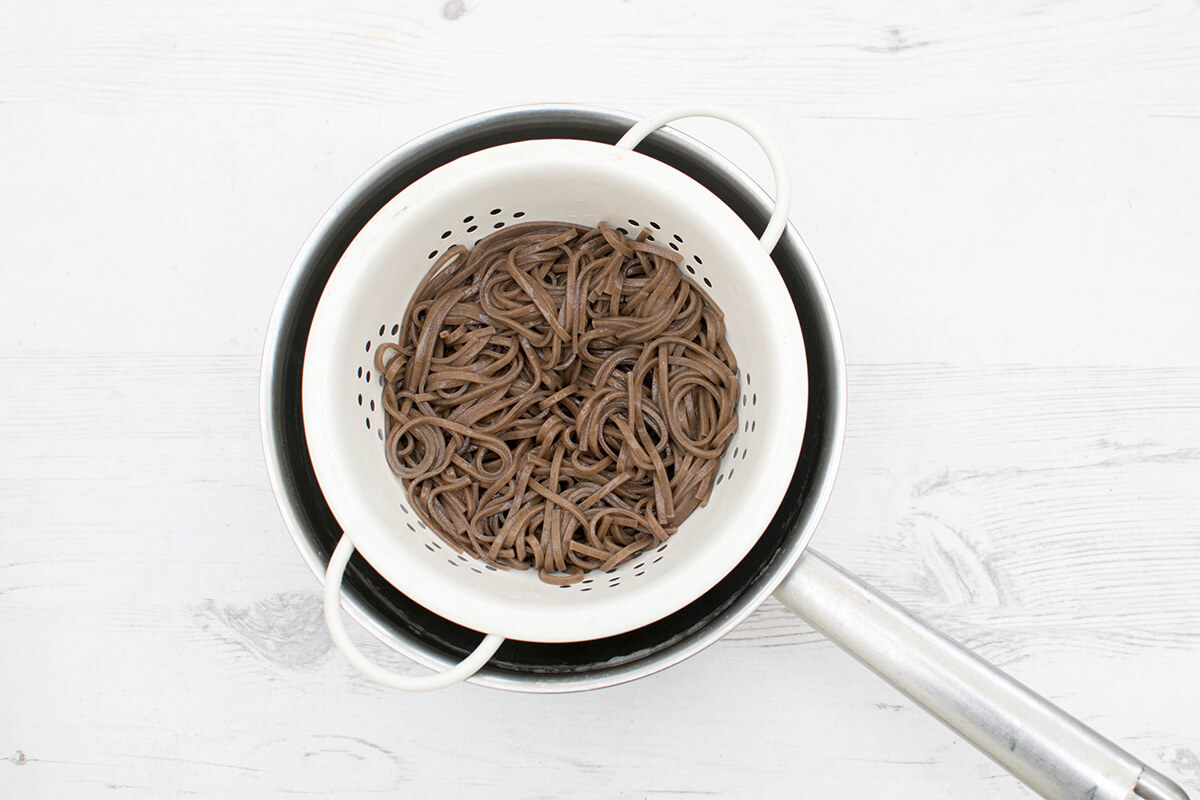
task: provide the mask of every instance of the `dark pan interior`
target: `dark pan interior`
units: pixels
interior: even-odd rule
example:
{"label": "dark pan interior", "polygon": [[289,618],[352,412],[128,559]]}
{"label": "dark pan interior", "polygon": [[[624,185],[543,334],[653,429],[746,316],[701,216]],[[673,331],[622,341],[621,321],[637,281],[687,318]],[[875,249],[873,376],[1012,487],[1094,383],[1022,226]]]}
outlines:
{"label": "dark pan interior", "polygon": [[[414,157],[401,160],[371,183],[339,217],[339,225],[324,238],[305,271],[287,314],[281,318],[274,400],[280,416],[272,430],[281,456],[281,479],[289,488],[298,519],[313,539],[325,561],[343,534],[316,481],[305,440],[301,407],[301,370],[310,323],[324,285],[341,255],[363,225],[396,194],[420,176],[451,160],[479,149],[527,139],[573,138],[615,143],[632,122],[622,114],[583,114],[562,106],[508,114],[501,125],[494,121],[464,124],[453,138],[428,137],[417,145]],[[782,543],[792,536],[827,455],[837,370],[830,357],[839,348],[820,308],[821,291],[804,269],[800,253],[785,237],[772,256],[790,292],[805,338],[810,389],[804,442],[789,489],[775,517],[754,548],[724,580],[690,605],[653,624],[616,636],[561,645],[507,640],[489,663],[488,672],[574,674],[621,664],[656,653],[698,632],[738,601],[753,583],[771,569]],[[481,641],[481,634],[444,619],[407,598],[356,554],[347,568],[343,589],[371,611],[380,624],[419,641],[455,660],[461,659]],[[766,213],[744,191],[698,154],[674,146],[669,136],[654,134],[637,149],[688,174],[726,202],[757,233],[766,226]]]}

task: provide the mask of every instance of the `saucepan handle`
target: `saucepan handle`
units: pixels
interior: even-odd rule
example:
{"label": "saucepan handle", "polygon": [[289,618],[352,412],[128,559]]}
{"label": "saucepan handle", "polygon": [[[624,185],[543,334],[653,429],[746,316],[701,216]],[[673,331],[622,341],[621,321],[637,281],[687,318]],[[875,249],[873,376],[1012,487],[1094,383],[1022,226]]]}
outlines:
{"label": "saucepan handle", "polygon": [[363,674],[375,682],[394,688],[409,691],[427,691],[443,688],[467,679],[483,667],[505,640],[503,636],[496,634],[487,634],[477,648],[462,661],[443,672],[414,676],[396,673],[370,660],[351,640],[343,623],[340,606],[342,577],[348,562],[356,549],[348,533],[343,535],[329,561],[326,574],[323,599],[325,620],[334,643],[348,661]]}
{"label": "saucepan handle", "polygon": [[905,609],[818,553],[808,549],[774,595],[801,618],[1044,797],[1059,800],[1187,800],[1187,795],[1178,785],[958,643],[920,621]]}

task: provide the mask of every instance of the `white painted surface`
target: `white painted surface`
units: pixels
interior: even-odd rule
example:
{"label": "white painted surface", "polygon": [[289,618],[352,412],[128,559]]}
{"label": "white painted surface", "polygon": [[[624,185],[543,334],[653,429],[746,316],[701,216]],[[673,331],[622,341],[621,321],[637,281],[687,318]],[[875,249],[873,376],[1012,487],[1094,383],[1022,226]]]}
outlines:
{"label": "white painted surface", "polygon": [[[7,3],[0,35],[0,212],[6,289],[0,296],[0,641],[0,796],[17,798],[338,796],[495,797],[1026,797],[1029,792],[771,602],[715,647],[664,673],[624,687],[569,697],[529,697],[467,687],[420,697],[370,686],[333,655],[319,615],[318,587],[285,534],[265,479],[256,424],[257,365],[265,322],[290,258],[321,213],[356,174],[405,138],[477,110],[518,102],[565,99],[646,112],[677,102],[725,102],[758,118],[784,142],[797,182],[792,216],[817,255],[841,315],[850,363],[849,429],[843,470],[816,545],[1198,794],[1200,772],[1200,228],[1196,224],[1200,178],[1200,11],[1194,2],[974,4],[932,1],[902,10],[872,1],[827,8],[719,2],[364,2],[345,6],[311,3]],[[752,143],[716,125],[688,124],[692,130],[770,180]]]}

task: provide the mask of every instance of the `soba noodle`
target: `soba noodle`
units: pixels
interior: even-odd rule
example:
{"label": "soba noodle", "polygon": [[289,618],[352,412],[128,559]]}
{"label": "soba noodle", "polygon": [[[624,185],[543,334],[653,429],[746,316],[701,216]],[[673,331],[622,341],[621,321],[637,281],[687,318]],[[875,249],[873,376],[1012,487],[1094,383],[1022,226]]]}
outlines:
{"label": "soba noodle", "polygon": [[610,570],[641,551],[664,542],[693,511],[708,502],[721,455],[737,426],[738,383],[735,358],[727,343],[722,313],[701,288],[680,272],[681,255],[648,242],[645,230],[634,240],[603,223],[596,228],[556,222],[529,222],[509,226],[481,240],[473,249],[449,247],[419,284],[404,314],[398,342],[381,344],[373,358],[384,379],[385,445],[388,463],[404,484],[416,514],[446,543],[493,566],[536,569],[549,584],[573,584],[591,569]]}

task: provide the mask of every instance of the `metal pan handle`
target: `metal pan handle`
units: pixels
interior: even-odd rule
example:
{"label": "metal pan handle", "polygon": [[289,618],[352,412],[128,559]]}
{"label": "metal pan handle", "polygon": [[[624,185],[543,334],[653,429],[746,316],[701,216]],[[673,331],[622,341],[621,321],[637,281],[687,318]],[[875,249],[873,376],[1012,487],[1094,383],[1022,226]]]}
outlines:
{"label": "metal pan handle", "polygon": [[969,650],[933,628],[828,559],[808,549],[774,595],[801,618],[1044,797],[1059,800],[1189,800],[1181,787]]}

